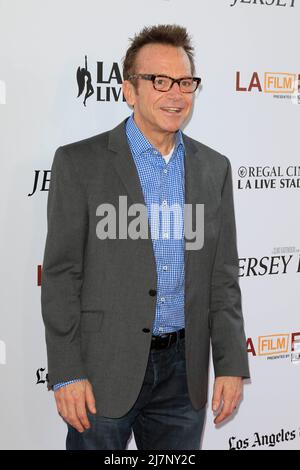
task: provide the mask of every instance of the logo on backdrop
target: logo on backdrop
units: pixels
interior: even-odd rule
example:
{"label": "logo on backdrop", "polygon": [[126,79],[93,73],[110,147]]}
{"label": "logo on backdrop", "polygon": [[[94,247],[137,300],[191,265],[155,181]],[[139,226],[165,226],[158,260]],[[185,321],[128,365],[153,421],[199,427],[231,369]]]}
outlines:
{"label": "logo on backdrop", "polygon": [[[122,91],[122,76],[120,66],[116,61],[109,64],[102,61],[97,61],[96,66],[96,80],[92,78],[92,73],[88,67],[88,59],[86,54],[85,57],[85,63],[84,67],[78,66],[76,76],[78,88],[78,93],[77,98],[83,95],[83,105],[86,106],[87,99],[95,94],[95,97],[98,102],[118,102],[122,101],[125,102],[125,98]],[[92,83],[94,83],[96,88],[96,94],[93,86]]]}
{"label": "logo on backdrop", "polygon": [[293,365],[300,365],[300,332],[299,332],[285,333],[279,333],[260,336],[259,335],[255,342],[251,337],[247,339],[247,350],[253,357],[260,356],[264,356],[267,360],[286,359],[290,359]]}
{"label": "logo on backdrop", "polygon": [[254,432],[253,436],[241,439],[236,436],[231,436],[228,440],[229,450],[242,450],[247,449],[250,447],[254,448],[269,447],[275,447],[279,443],[283,443],[294,440],[297,436],[298,439],[300,436],[300,432],[295,429],[288,431],[284,429],[281,429],[280,432],[268,434],[262,434],[258,432]]}
{"label": "logo on backdrop", "polygon": [[233,7],[239,4],[257,5],[262,6],[269,6],[288,7],[294,7],[295,5],[296,0],[291,0],[287,1],[283,0],[231,0],[230,8],[231,7]]}
{"label": "logo on backdrop", "polygon": [[265,93],[273,96],[273,98],[290,100],[294,104],[300,104],[300,74],[288,72],[265,72],[263,73],[253,72],[251,76],[246,76],[240,71],[236,71],[235,84],[235,92],[252,92]]}
{"label": "logo on backdrop", "polygon": [[50,180],[51,170],[34,170],[33,183],[32,189],[31,193],[28,193],[28,196],[33,196],[35,193],[38,187],[39,187],[39,191],[49,191],[49,186]]}
{"label": "logo on backdrop", "polygon": [[92,85],[92,81],[91,74],[88,70],[87,60],[87,56],[85,54],[85,66],[84,68],[78,67],[77,71],[77,75],[78,93],[77,97],[81,96],[81,94],[85,91],[84,99],[83,103],[85,107],[86,105],[86,101],[90,96],[94,94],[94,89]]}
{"label": "logo on backdrop", "polygon": [[257,257],[239,258],[239,277],[251,277],[273,275],[285,275],[288,273],[300,273],[300,250],[294,246],[288,246],[286,247],[275,247],[270,256]]}
{"label": "logo on backdrop", "polygon": [[36,375],[37,379],[36,384],[42,384],[47,383],[49,382],[48,378],[48,374],[44,372],[47,370],[44,368],[40,368],[36,371]]}
{"label": "logo on backdrop", "polygon": [[300,189],[300,165],[264,166],[250,166],[242,166],[238,168],[237,190],[250,190],[295,189]]}
{"label": "logo on backdrop", "polygon": [[37,286],[41,286],[42,278],[42,265],[37,265]]}

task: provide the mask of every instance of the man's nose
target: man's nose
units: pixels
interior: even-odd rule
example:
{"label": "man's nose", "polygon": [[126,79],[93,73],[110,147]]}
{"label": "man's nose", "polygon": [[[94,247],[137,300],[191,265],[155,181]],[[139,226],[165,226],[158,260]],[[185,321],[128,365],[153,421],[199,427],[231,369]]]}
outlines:
{"label": "man's nose", "polygon": [[174,82],[170,90],[169,91],[170,94],[172,92],[176,94],[180,93],[181,95],[180,87],[178,82]]}

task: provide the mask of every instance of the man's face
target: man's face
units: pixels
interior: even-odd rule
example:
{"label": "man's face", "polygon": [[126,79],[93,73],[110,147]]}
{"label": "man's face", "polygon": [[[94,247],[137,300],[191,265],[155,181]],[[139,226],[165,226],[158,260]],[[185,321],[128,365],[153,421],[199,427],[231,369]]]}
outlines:
{"label": "man's face", "polygon": [[[124,82],[124,93],[128,104],[133,105],[135,121],[145,135],[150,136],[161,134],[173,133],[180,129],[188,117],[191,111],[194,98],[194,93],[182,93],[179,89],[178,83],[173,84],[172,89],[166,92],[161,92],[154,89],[152,81],[137,79],[137,88],[136,90],[131,82]],[[160,74],[167,75],[173,78],[179,78],[191,76],[191,67],[188,57],[183,48],[179,48],[167,45],[155,44],[150,44],[142,47],[137,56],[135,73],[152,74]],[[178,108],[177,113],[167,108]]]}

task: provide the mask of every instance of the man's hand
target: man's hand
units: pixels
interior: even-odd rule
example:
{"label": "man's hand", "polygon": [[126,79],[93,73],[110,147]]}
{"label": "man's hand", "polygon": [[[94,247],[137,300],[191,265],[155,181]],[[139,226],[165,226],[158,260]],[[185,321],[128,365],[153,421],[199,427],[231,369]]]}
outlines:
{"label": "man's hand", "polygon": [[[222,377],[218,377],[215,379],[213,396],[212,401],[212,408],[214,412],[220,411],[214,421],[215,424],[219,424],[225,419],[230,416],[240,400],[242,395],[243,383],[242,377],[237,377],[226,376]],[[219,409],[221,404],[221,409]],[[223,403],[221,403],[223,399]]]}
{"label": "man's hand", "polygon": [[87,404],[88,410],[92,413],[96,413],[95,400],[91,383],[87,380],[83,380],[61,387],[54,393],[58,412],[63,419],[80,432],[90,428],[90,423],[87,416],[85,404]]}

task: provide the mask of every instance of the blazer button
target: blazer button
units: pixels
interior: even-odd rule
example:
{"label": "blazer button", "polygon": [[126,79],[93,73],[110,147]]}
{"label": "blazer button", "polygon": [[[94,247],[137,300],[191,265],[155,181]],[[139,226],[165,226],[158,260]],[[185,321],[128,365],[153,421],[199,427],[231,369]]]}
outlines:
{"label": "blazer button", "polygon": [[155,296],[157,292],[155,289],[150,289],[149,292],[150,297],[151,296]]}
{"label": "blazer button", "polygon": [[143,330],[142,331],[146,333],[149,333],[150,331],[151,330],[147,328],[143,328]]}

